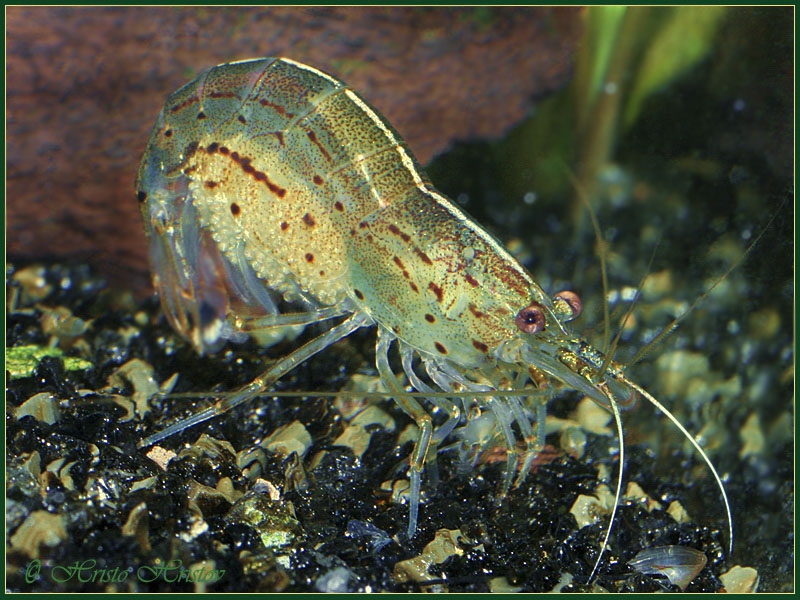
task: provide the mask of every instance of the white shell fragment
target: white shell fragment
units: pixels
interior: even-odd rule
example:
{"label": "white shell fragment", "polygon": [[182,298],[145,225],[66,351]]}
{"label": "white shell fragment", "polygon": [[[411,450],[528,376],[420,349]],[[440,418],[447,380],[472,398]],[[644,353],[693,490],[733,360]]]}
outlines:
{"label": "white shell fragment", "polygon": [[700,573],[707,563],[707,558],[705,554],[693,548],[683,546],[669,545],[648,548],[641,551],[628,564],[635,570],[646,575],[665,576],[673,586],[674,585],[684,592],[691,581]]}
{"label": "white shell fragment", "polygon": [[736,565],[724,574],[719,575],[725,589],[729,593],[756,593],[759,583],[759,576],[757,570],[751,567],[744,567]]}

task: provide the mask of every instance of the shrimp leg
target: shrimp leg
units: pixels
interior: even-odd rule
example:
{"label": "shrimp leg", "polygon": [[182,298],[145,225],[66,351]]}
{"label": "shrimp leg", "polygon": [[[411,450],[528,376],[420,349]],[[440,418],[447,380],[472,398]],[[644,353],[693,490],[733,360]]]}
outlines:
{"label": "shrimp leg", "polygon": [[413,537],[417,526],[421,485],[421,473],[431,441],[433,433],[433,423],[430,415],[414,398],[406,393],[389,365],[388,353],[390,345],[395,338],[387,331],[379,326],[378,331],[378,341],[376,347],[376,365],[382,381],[388,386],[396,401],[407,415],[415,421],[420,431],[410,458],[409,475],[411,489],[410,489],[408,537]]}
{"label": "shrimp leg", "polygon": [[292,352],[275,363],[261,375],[253,381],[239,390],[231,396],[219,400],[212,406],[190,417],[177,422],[141,441],[137,447],[146,447],[154,444],[174,434],[226,412],[245,402],[261,393],[295,367],[332,344],[364,326],[371,324],[371,320],[365,313],[355,312],[345,320]]}
{"label": "shrimp leg", "polygon": [[242,331],[253,332],[262,331],[277,327],[306,325],[341,316],[353,312],[348,308],[336,305],[305,312],[297,312],[255,317],[246,316],[242,317],[238,316],[234,318],[235,329]]}

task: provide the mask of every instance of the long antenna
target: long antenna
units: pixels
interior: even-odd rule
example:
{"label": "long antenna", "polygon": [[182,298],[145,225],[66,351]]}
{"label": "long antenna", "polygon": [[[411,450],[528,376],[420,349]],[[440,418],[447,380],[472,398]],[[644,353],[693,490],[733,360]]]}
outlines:
{"label": "long antenna", "polygon": [[612,394],[601,386],[600,388],[606,395],[609,399],[613,413],[618,435],[620,442],[619,462],[617,482],[613,505],[608,525],[601,548],[588,580],[587,584],[592,582],[597,572],[608,543],[615,520],[622,491],[624,468],[625,459],[624,452],[625,444],[621,417],[618,405]]}
{"label": "long antenna", "polygon": [[616,376],[617,380],[623,383],[643,396],[669,419],[692,445],[702,458],[711,472],[719,489],[724,502],[727,517],[729,533],[729,554],[733,553],[733,542],[734,538],[732,514],[728,497],[720,476],[707,454],[696,440],[690,433],[670,411],[666,407],[640,386],[620,374]]}

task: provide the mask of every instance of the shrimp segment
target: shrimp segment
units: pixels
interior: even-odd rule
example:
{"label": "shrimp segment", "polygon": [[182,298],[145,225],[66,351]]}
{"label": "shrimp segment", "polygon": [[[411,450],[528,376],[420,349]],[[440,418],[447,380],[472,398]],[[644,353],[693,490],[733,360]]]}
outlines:
{"label": "shrimp segment", "polygon": [[[154,282],[169,322],[199,353],[216,351],[228,341],[236,342],[261,329],[315,323],[337,318],[344,319],[271,366],[256,380],[211,407],[145,438],[139,446],[148,446],[231,409],[264,392],[291,369],[361,327],[377,326],[376,368],[386,390],[419,428],[409,463],[410,490],[408,536],[417,529],[423,468],[434,463],[437,449],[468,416],[471,404],[491,413],[509,455],[500,497],[508,492],[519,469],[517,482],[524,480],[544,442],[544,406],[552,383],[562,383],[611,408],[620,438],[623,432],[616,399],[637,391],[666,414],[691,441],[713,473],[725,502],[732,540],[730,509],[722,482],[701,447],[658,401],[624,375],[623,368],[569,330],[567,323],[581,311],[580,297],[566,290],[550,297],[506,249],[446,197],[436,191],[401,138],[376,110],[342,82],[311,67],[278,57],[224,64],[207,71],[169,97],[155,125],[137,178],[137,191],[149,241]],[[396,347],[408,385],[390,367],[390,350]],[[444,411],[446,421],[435,428],[429,405]],[[534,399],[535,428],[527,399]],[[522,457],[517,447],[518,436],[525,445]],[[598,571],[602,550],[590,576]],[[616,492],[620,497],[622,464]]]}

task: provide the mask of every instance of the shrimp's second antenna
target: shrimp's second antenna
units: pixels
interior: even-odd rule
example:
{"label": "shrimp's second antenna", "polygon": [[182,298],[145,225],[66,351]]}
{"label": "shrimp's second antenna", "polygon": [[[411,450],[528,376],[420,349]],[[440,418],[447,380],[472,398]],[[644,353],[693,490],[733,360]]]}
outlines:
{"label": "shrimp's second antenna", "polygon": [[[260,330],[340,318],[340,322],[280,360],[253,382],[208,409],[144,439],[139,446],[147,446],[229,410],[258,395],[298,364],[361,327],[377,326],[376,366],[384,386],[420,429],[410,460],[409,537],[417,527],[422,469],[435,455],[436,448],[465,417],[464,398],[469,396],[493,414],[509,457],[501,494],[508,493],[519,465],[518,482],[525,478],[543,442],[543,422],[534,430],[524,397],[542,397],[550,380],[564,384],[612,408],[620,438],[623,430],[615,399],[636,391],[664,412],[690,441],[708,465],[724,498],[732,546],[732,524],[729,505],[721,479],[700,446],[665,407],[623,373],[623,368],[570,331],[565,323],[581,312],[579,296],[566,290],[549,297],[509,252],[442,194],[436,191],[398,134],[366,101],[339,80],[308,66],[281,57],[224,64],[210,69],[169,97],[156,123],[139,171],[137,189],[149,242],[155,284],[168,320],[200,353],[217,351],[226,341],[238,341]],[[429,397],[421,402],[390,368],[389,352],[396,345],[411,388]],[[425,403],[444,409],[447,420],[436,428]],[[590,579],[597,573],[615,516],[613,512]],[[616,497],[621,495],[623,456],[621,451]],[[526,449],[520,458],[515,423]]]}

